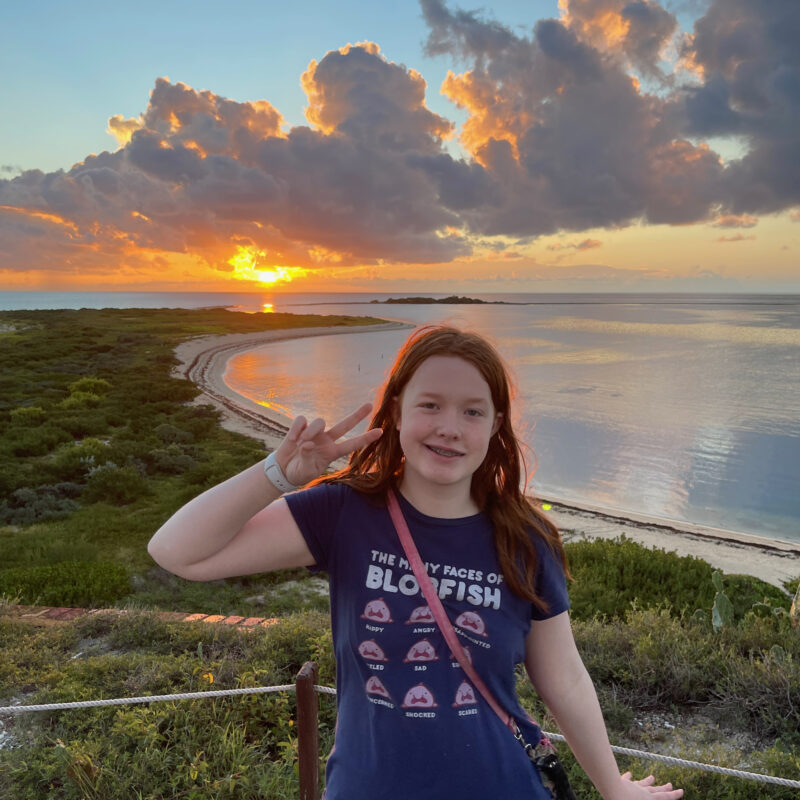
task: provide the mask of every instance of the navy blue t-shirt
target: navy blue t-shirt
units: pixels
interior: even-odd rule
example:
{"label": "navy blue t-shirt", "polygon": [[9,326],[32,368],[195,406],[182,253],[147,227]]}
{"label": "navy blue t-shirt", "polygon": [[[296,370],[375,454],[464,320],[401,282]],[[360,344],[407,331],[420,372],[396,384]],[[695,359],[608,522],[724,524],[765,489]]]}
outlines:
{"label": "navy blue t-shirt", "polygon": [[[453,796],[468,800],[501,797],[505,800],[549,798],[525,752],[465,676],[434,621],[383,502],[340,484],[323,484],[285,498],[315,560],[315,568],[329,572],[333,639],[337,668],[338,719],[335,746],[328,761],[326,800],[426,799]],[[493,543],[492,526],[484,513],[460,519],[440,519],[423,515],[398,495],[408,526],[445,609],[477,671],[501,705],[514,715],[527,740],[535,744],[541,735],[520,706],[515,691],[515,666],[524,659],[525,641],[532,619],[543,619],[563,612],[570,607],[561,563],[538,541],[537,590],[550,607],[546,615],[512,593],[504,582]]]}

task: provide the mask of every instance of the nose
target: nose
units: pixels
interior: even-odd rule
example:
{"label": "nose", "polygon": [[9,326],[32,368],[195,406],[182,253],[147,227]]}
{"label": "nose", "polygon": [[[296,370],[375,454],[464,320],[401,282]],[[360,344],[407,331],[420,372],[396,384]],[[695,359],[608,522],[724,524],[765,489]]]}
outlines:
{"label": "nose", "polygon": [[459,438],[461,433],[460,422],[460,418],[456,410],[445,410],[438,416],[436,430],[436,434],[441,437],[450,439]]}

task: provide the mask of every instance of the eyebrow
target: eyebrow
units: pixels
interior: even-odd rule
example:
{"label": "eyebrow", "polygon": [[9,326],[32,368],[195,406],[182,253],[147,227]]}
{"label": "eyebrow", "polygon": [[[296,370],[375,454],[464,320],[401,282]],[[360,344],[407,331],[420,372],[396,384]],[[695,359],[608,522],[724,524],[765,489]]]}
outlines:
{"label": "eyebrow", "polygon": [[[469,398],[464,401],[465,404],[470,405],[476,405],[480,404],[488,406],[488,401],[484,398]],[[442,395],[432,392],[423,392],[419,394],[419,398],[424,398],[441,399]]]}

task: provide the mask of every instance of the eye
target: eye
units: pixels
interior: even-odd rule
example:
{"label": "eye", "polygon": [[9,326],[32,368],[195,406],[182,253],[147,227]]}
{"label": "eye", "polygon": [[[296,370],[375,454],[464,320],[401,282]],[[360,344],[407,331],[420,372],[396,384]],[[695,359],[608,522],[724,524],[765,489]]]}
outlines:
{"label": "eye", "polygon": [[480,409],[470,408],[472,409],[467,409],[465,413],[469,416],[476,417],[480,417],[484,416],[484,412]]}
{"label": "eye", "polygon": [[419,404],[420,409],[421,408],[428,409],[433,409],[437,408],[437,404],[431,401],[424,401]]}

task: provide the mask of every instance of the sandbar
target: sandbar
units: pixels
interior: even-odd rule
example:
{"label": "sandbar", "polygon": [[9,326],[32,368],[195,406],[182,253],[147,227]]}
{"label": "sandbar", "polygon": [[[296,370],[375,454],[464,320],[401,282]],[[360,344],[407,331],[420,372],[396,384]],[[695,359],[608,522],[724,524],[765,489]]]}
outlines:
{"label": "sandbar", "polygon": [[[784,582],[800,577],[800,543],[793,542],[624,512],[619,512],[551,497],[537,499],[552,505],[548,513],[568,541],[580,538],[615,538],[623,535],[649,548],[658,548],[700,558],[726,573],[751,575],[783,589]],[[233,355],[253,349],[267,343],[314,336],[350,334],[414,327],[399,321],[369,326],[336,326],[274,330],[255,333],[194,337],[180,344],[175,351],[179,364],[172,374],[195,382],[201,393],[195,402],[209,404],[220,410],[223,428],[263,441],[268,452],[277,447],[292,421],[279,413],[233,391],[223,380],[227,362]]]}

